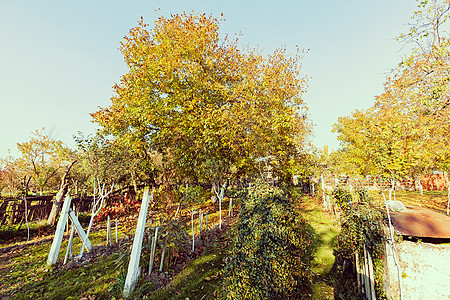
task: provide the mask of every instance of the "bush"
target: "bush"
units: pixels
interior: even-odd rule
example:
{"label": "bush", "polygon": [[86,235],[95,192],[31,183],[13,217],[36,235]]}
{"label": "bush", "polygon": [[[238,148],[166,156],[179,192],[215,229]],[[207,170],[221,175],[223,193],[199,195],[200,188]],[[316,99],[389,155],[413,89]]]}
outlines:
{"label": "bush", "polygon": [[348,209],[352,204],[352,195],[346,189],[339,187],[333,191],[333,196],[336,201],[341,209],[344,210]]}
{"label": "bush", "polygon": [[355,253],[359,253],[361,258],[363,251],[364,245],[366,245],[368,251],[371,255],[374,262],[376,281],[376,287],[377,299],[383,299],[382,282],[382,264],[381,262],[384,251],[385,238],[382,226],[384,218],[381,211],[375,210],[368,205],[364,203],[350,206],[345,210],[341,218],[341,231],[337,239],[337,250],[335,250],[335,255],[336,259],[333,268],[333,273],[335,277],[335,291],[336,299],[359,299],[361,296],[357,288],[355,264]]}
{"label": "bush", "polygon": [[357,187],[355,190],[355,191],[358,196],[360,204],[361,203],[366,203],[371,204],[372,202],[372,201],[371,197],[370,197],[367,189],[363,187]]}
{"label": "bush", "polygon": [[293,207],[291,201],[285,192],[278,188],[259,182],[251,186],[243,199],[236,228],[237,232],[230,255],[227,259],[227,265],[225,269],[227,277],[224,286],[224,297],[231,299],[297,299],[310,293],[310,289],[312,273],[310,269],[310,264],[312,257],[312,248],[313,230],[300,216]]}

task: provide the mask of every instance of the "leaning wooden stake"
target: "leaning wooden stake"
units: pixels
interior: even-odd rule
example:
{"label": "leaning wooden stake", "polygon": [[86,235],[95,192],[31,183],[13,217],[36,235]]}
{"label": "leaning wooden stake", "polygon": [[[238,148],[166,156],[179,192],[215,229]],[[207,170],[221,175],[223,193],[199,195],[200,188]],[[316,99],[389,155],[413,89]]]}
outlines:
{"label": "leaning wooden stake", "polygon": [[141,253],[143,237],[144,236],[146,219],[150,198],[154,198],[150,194],[148,188],[144,193],[141,206],[137,225],[130,257],[130,260],[124,286],[123,293],[124,298],[128,298],[132,294],[134,290],[139,277],[140,272],[139,263]]}
{"label": "leaning wooden stake", "polygon": [[152,271],[154,262],[156,247],[158,235],[158,231],[159,227],[156,227],[155,230],[155,234],[152,245],[151,250],[151,255],[150,259],[148,275],[150,275]]}
{"label": "leaning wooden stake", "polygon": [[65,255],[63,264],[65,265],[67,262],[68,257],[71,256],[73,241],[75,229],[75,227],[72,223],[71,229],[70,236],[68,244]]}
{"label": "leaning wooden stake", "polygon": [[166,241],[165,241],[161,257],[160,267],[159,271],[162,272],[164,264],[165,253],[167,248],[167,245],[170,244],[170,238],[169,233],[166,233],[166,238],[165,236]]}
{"label": "leaning wooden stake", "polygon": [[71,219],[73,226],[74,224],[75,229],[82,240],[86,250],[88,251],[92,251],[93,247],[93,246],[83,229],[77,217],[73,211],[71,209],[69,213],[69,218]]}
{"label": "leaning wooden stake", "polygon": [[70,196],[66,196],[61,213],[60,217],[58,221],[57,226],[55,233],[55,237],[54,237],[47,261],[47,265],[50,266],[56,263],[60,248],[64,233],[65,226],[70,208],[71,200]]}

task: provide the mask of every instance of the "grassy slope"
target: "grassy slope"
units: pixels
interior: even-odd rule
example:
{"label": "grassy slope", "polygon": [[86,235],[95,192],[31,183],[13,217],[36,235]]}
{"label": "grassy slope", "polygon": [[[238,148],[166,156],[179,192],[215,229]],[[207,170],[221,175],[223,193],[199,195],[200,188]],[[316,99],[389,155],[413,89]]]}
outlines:
{"label": "grassy slope", "polygon": [[[53,236],[47,236],[40,241],[39,238],[33,239],[27,244],[23,243],[21,246],[10,252],[0,254],[0,299],[28,299],[32,298],[39,299],[66,299],[69,295],[73,295],[77,300],[84,295],[93,294],[102,294],[118,274],[113,265],[113,256],[103,260],[99,260],[70,270],[62,270],[57,272],[46,266],[46,262],[52,241]],[[90,235],[90,239],[93,245],[97,246],[106,244],[106,229],[93,231]],[[68,241],[67,237],[62,243],[59,254],[59,258],[61,261],[64,257]],[[74,238],[74,254],[77,254],[81,247],[81,242],[80,238]],[[14,244],[2,244],[2,248],[14,246]],[[120,231],[119,238],[124,235]]]}
{"label": "grassy slope", "polygon": [[[6,255],[0,255],[0,298],[15,299],[39,298],[54,299],[77,299],[89,295],[96,295],[98,299],[112,299],[109,291],[120,275],[120,271],[114,268],[115,255],[100,259],[74,269],[57,271],[46,269],[45,264],[52,240],[44,242],[25,246]],[[146,299],[215,299],[222,283],[221,272],[223,268],[226,249],[230,246],[229,237],[225,234],[224,238],[206,248],[203,255],[194,260],[189,262],[182,272],[172,277],[172,282],[162,289],[147,294]],[[302,214],[311,224],[315,231],[317,238],[317,249],[313,263],[313,269],[316,274],[313,287],[313,299],[333,299],[333,291],[328,274],[334,262],[334,258],[332,250],[334,239],[338,231],[329,215],[322,211],[314,199],[298,194],[294,194],[299,200],[298,208]],[[106,228],[92,232],[91,238],[94,246],[105,245]],[[218,212],[210,215],[210,223],[217,223]],[[67,238],[62,245],[59,258],[63,259]],[[130,228],[119,228],[119,238],[123,237],[122,233]],[[75,251],[79,251],[80,243],[78,238],[74,247]],[[2,244],[2,248],[10,245]]]}
{"label": "grassy slope", "polygon": [[[0,252],[0,299],[79,299],[88,295],[95,295],[97,299],[113,299],[110,290],[121,275],[119,270],[115,268],[114,260],[118,257],[114,255],[99,259],[69,270],[56,270],[46,267],[46,261],[53,237],[52,235],[47,235],[42,238],[32,236],[29,243],[22,242],[27,236],[23,225],[20,234],[21,243],[16,239],[0,244],[0,249],[15,247],[12,251]],[[221,282],[220,275],[223,265],[225,249],[228,245],[226,237],[206,249],[202,256],[188,263],[185,269],[174,277],[171,283],[165,288],[149,294],[149,299],[183,299],[190,297],[208,299],[215,299],[215,291]],[[94,246],[106,246],[106,227],[98,228],[90,233],[90,240]],[[124,232],[133,233],[135,222],[119,222],[119,239],[124,237]],[[60,246],[59,261],[64,258],[68,240],[67,235]],[[208,222],[218,224],[218,211],[209,215]],[[80,238],[74,238],[74,254],[78,253],[81,246]],[[5,237],[17,234],[13,226],[10,231],[2,232]],[[195,222],[195,231],[198,232],[198,218]],[[223,221],[227,219],[227,212],[223,212]],[[30,224],[34,229],[38,224]],[[54,230],[46,230],[47,233]]]}

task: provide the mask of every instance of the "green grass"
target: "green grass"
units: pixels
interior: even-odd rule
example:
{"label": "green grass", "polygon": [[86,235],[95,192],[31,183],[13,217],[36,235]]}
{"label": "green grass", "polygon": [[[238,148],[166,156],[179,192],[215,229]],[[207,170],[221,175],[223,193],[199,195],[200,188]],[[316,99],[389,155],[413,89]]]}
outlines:
{"label": "green grass", "polygon": [[[417,191],[395,191],[395,200],[401,201],[406,207],[410,206],[414,206],[426,208],[442,213],[446,213],[446,210],[448,198],[448,191],[423,191],[423,196]],[[384,205],[383,195],[378,191],[370,191],[369,194],[374,200],[374,204],[380,206]],[[387,201],[389,198],[389,191],[385,190],[384,193]],[[394,193],[392,193],[392,200],[394,200]]]}
{"label": "green grass", "polygon": [[[113,256],[101,259],[95,261],[71,270],[64,270],[56,271],[52,268],[46,266],[47,257],[52,243],[53,236],[46,236],[43,241],[38,238],[32,239],[27,245],[23,242],[19,243],[8,243],[0,245],[2,248],[20,245],[15,250],[0,254],[0,298],[15,299],[66,299],[69,295],[73,295],[77,300],[85,295],[103,295],[108,289],[109,284],[114,281],[119,272],[113,265]],[[106,229],[102,228],[91,232],[89,238],[94,246],[102,245],[106,245]],[[78,254],[83,241],[77,236],[74,240],[73,255]],[[67,237],[62,242],[58,258],[61,261],[64,257],[68,241]],[[119,229],[119,238],[123,237],[123,233]],[[32,223],[32,227],[36,226]]]}
{"label": "green grass", "polygon": [[[17,226],[8,227],[4,226],[0,232],[4,238],[0,243],[0,249],[13,246],[15,250],[0,254],[0,299],[79,299],[88,295],[94,296],[98,299],[107,299],[120,298],[123,287],[117,284],[118,278],[123,277],[123,269],[116,269],[114,262],[118,256],[113,255],[96,260],[72,269],[62,269],[58,270],[45,266],[53,238],[54,228],[47,228],[44,222],[30,223],[31,233],[31,240],[26,244],[26,225],[17,232]],[[181,273],[173,276],[171,283],[158,291],[154,291],[150,284],[143,284],[137,292],[149,299],[184,299],[193,295],[199,295],[205,299],[214,299],[216,288],[221,283],[220,273],[222,269],[226,243],[219,242],[206,248],[202,256],[188,263]],[[106,221],[94,226],[89,238],[93,246],[106,245]],[[125,232],[132,235],[135,229],[137,216],[119,221],[119,240],[125,236]],[[67,233],[61,245],[58,259],[59,263],[63,260],[68,242]],[[212,212],[208,217],[209,228],[218,223],[218,212]],[[79,253],[82,243],[81,238],[75,237],[73,251],[74,255]],[[45,236],[39,238],[36,231],[46,229]],[[198,214],[196,214],[194,230],[198,233]],[[83,229],[87,227],[88,218],[84,218]],[[227,212],[223,211],[223,222],[227,219]],[[115,237],[114,222],[112,222],[113,241]]]}
{"label": "green grass", "polygon": [[194,260],[189,262],[183,270],[175,276],[169,284],[162,288],[148,295],[148,299],[217,299],[217,289],[221,286],[222,282],[221,272],[223,268],[225,252],[219,242],[206,249],[203,255]]}
{"label": "green grass", "polygon": [[[57,270],[45,267],[53,236],[46,235],[40,239],[36,237],[36,231],[44,225],[30,223],[35,238],[25,245],[23,233],[27,226],[22,225],[19,240],[5,241],[0,245],[1,248],[17,245],[22,245],[12,252],[0,254],[0,299],[79,299],[88,295],[101,299],[119,299],[121,292],[124,275],[123,269],[116,269],[114,263],[117,256],[113,255],[99,259],[69,270]],[[194,260],[188,262],[184,269],[178,274],[167,273],[171,280],[165,287],[155,291],[152,284],[143,280],[135,295],[147,299],[217,299],[222,282],[222,272],[229,243],[231,233],[225,233],[225,238],[220,240],[205,248],[203,254]],[[316,274],[314,278],[312,299],[332,299],[333,291],[328,275],[334,262],[333,250],[335,238],[338,231],[330,216],[320,208],[315,199],[296,193],[298,199],[298,209],[314,229],[316,237],[316,248],[312,268]],[[106,227],[103,221],[101,230],[98,224],[89,236],[93,246],[106,245]],[[132,234],[136,225],[137,217],[119,221],[119,239],[125,236],[125,232]],[[218,211],[211,211],[208,217],[208,228],[218,224]],[[68,238],[64,238],[59,255],[59,261],[63,260]],[[74,241],[74,254],[78,254],[82,242],[78,236]],[[222,216],[224,221],[228,219],[228,203],[224,202]],[[198,213],[194,220],[196,233],[198,230]],[[181,215],[190,219],[188,212],[183,210]],[[16,233],[17,226],[10,231],[6,235]],[[112,233],[114,241],[114,221]],[[217,204],[208,206],[217,208]],[[187,233],[191,234],[189,225]],[[87,227],[85,222],[83,228]]]}
{"label": "green grass", "polygon": [[335,245],[335,239],[339,232],[338,226],[334,224],[333,217],[322,209],[317,202],[318,200],[299,193],[294,194],[298,199],[298,203],[297,207],[304,217],[314,229],[316,238],[315,243],[315,250],[313,262],[311,267],[315,274],[313,278],[312,295],[312,299],[333,299],[334,297],[330,271],[332,269],[335,259],[333,252]]}

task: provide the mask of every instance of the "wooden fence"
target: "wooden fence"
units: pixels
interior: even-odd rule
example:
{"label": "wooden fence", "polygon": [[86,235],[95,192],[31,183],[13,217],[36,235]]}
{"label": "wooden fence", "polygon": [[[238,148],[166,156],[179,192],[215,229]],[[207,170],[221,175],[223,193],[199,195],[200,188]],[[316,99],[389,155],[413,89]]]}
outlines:
{"label": "wooden fence", "polygon": [[[5,198],[0,200],[0,226],[7,224],[17,224],[25,220],[25,201],[20,198]],[[52,207],[54,195],[50,195],[48,196],[37,196],[27,197],[27,201],[26,205],[27,211],[27,220],[31,222],[39,220],[47,219],[50,213]],[[75,206],[75,210],[81,212],[86,212],[90,211],[92,201],[92,197],[77,197],[72,200],[72,204]]]}

